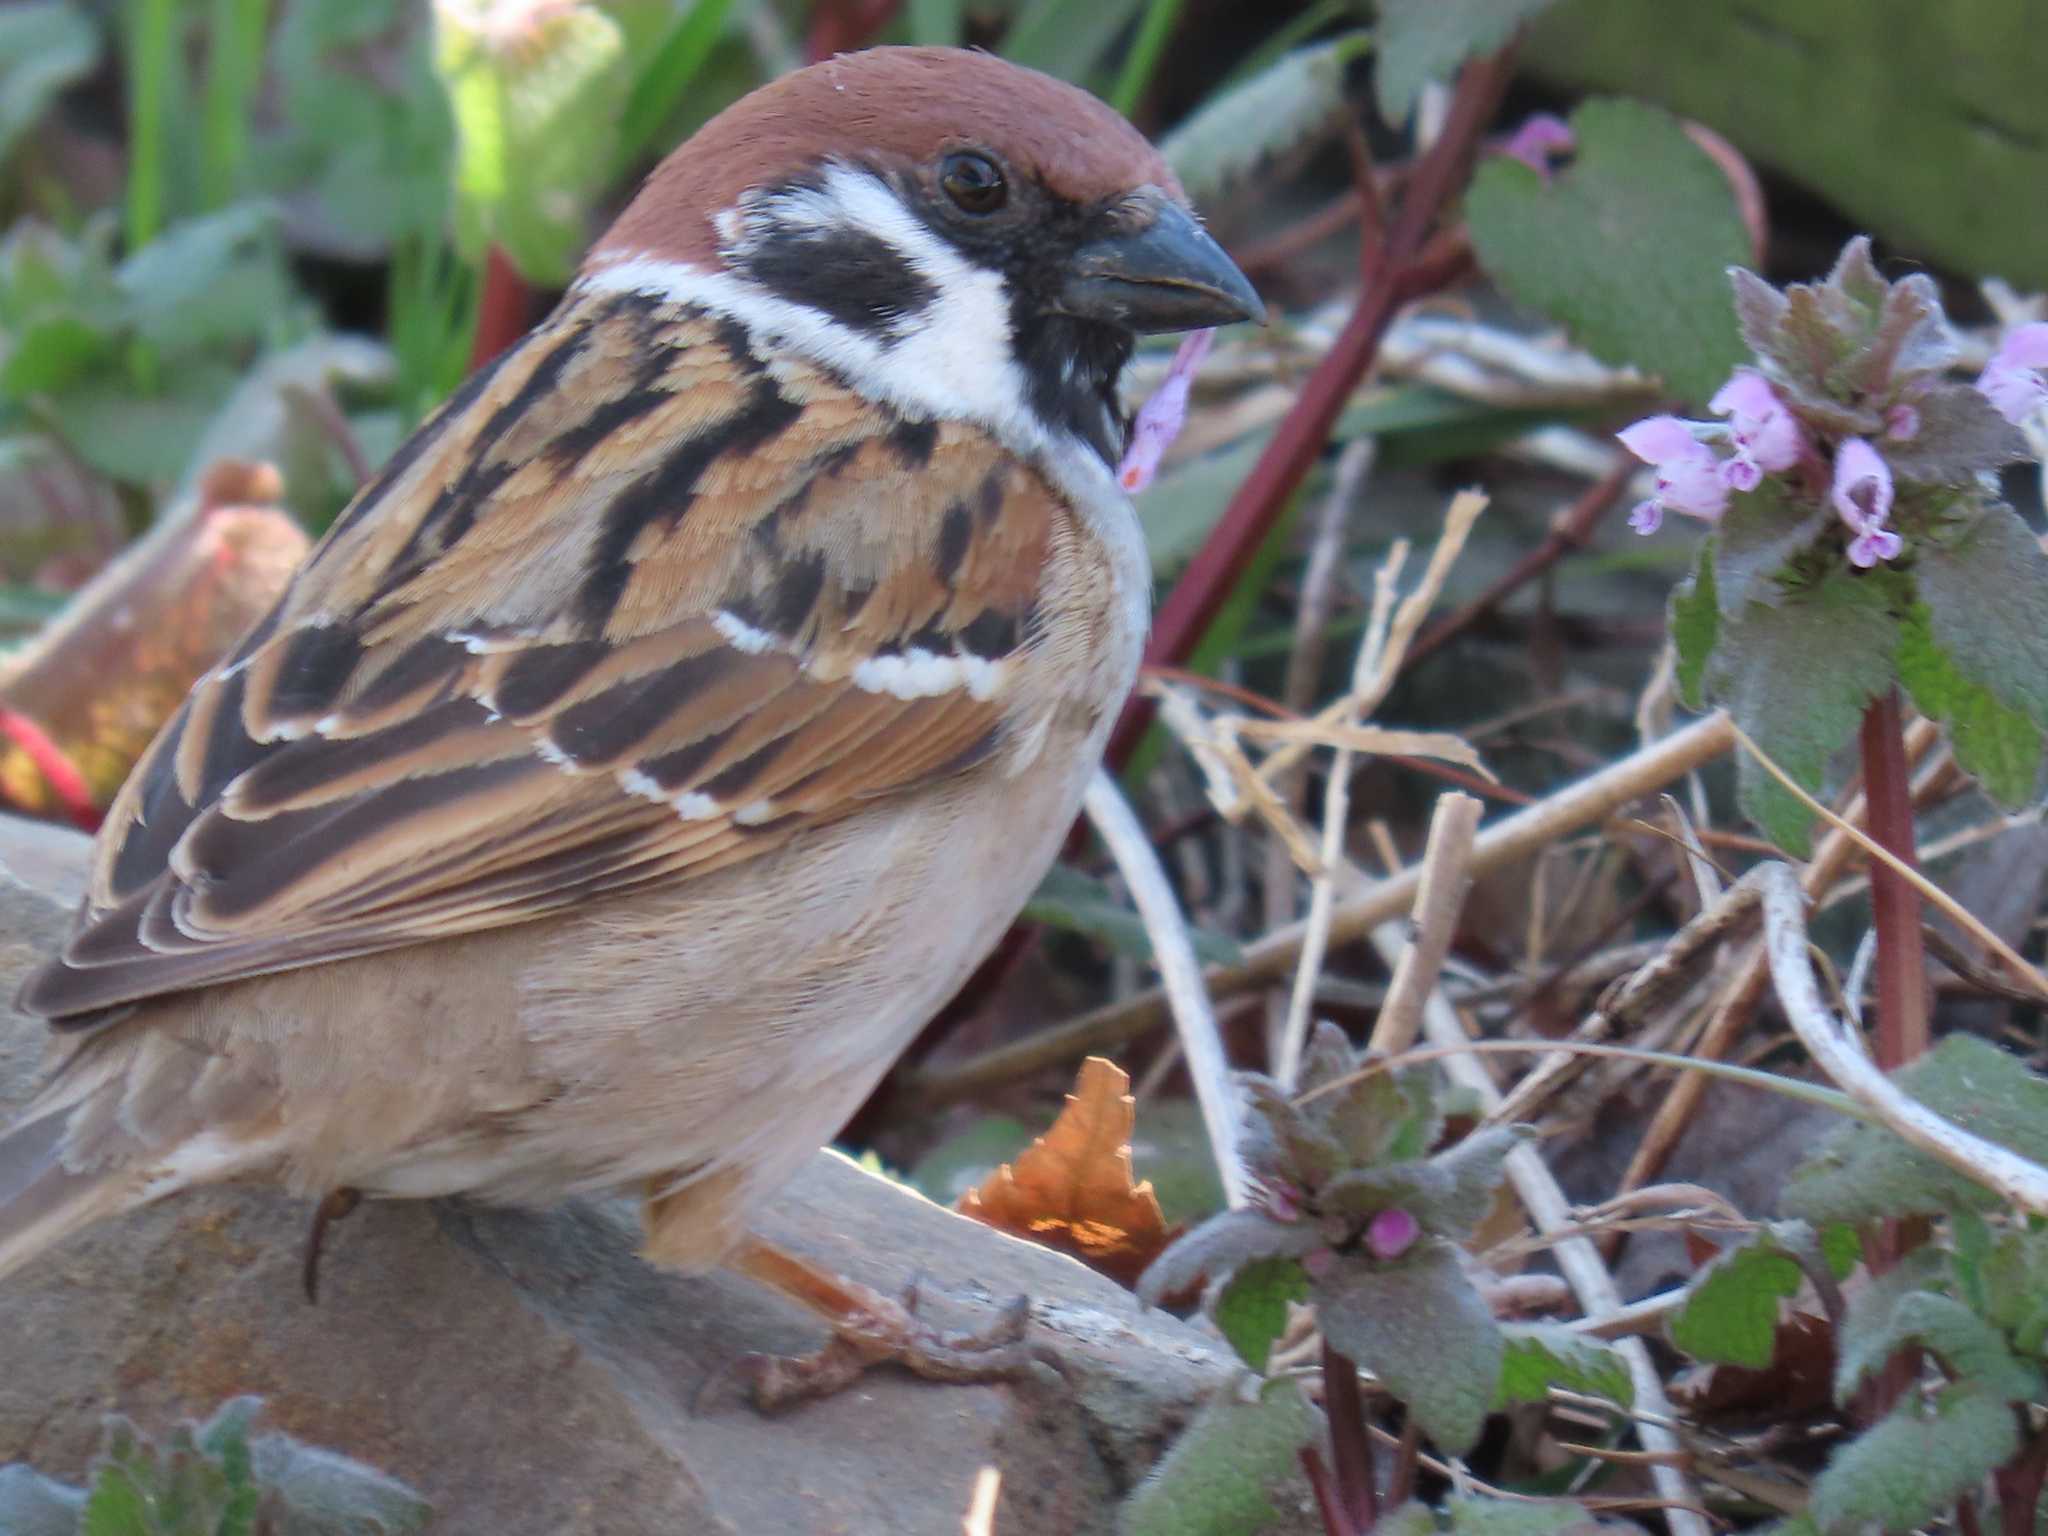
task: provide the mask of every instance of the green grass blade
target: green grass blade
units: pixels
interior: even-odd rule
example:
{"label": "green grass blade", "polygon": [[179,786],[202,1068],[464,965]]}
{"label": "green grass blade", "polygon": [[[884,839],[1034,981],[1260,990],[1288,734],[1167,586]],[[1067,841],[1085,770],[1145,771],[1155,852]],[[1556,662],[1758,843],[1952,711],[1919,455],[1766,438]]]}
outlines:
{"label": "green grass blade", "polygon": [[621,170],[646,155],[676,105],[698,75],[725,32],[733,0],[696,0],[666,37],[647,66],[634,81],[620,127],[616,164]]}
{"label": "green grass blade", "polygon": [[157,234],[163,222],[166,143],[170,129],[166,112],[174,54],[174,26],[177,0],[131,0],[129,18],[128,80],[130,167],[126,199],[126,236],[129,250],[141,249]]}
{"label": "green grass blade", "polygon": [[1143,98],[1184,6],[1184,0],[1148,0],[1135,37],[1111,94],[1111,103],[1124,115],[1131,116]]}

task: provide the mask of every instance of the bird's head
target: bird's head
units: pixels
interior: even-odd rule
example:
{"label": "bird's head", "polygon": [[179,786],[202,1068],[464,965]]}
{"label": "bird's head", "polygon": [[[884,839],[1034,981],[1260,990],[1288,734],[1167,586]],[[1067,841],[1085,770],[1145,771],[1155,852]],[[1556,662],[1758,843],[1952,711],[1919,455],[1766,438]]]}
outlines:
{"label": "bird's head", "polygon": [[1176,178],[1155,149],[1116,112],[1078,88],[981,53],[941,48],[882,48],[835,58],[783,77],[722,112],[663,162],[592,254],[587,270],[595,280],[655,286],[662,271],[679,275],[673,291],[726,294],[725,307],[808,356],[858,375],[865,386],[929,414],[977,419],[1007,436],[1080,443],[1110,465],[1122,454],[1126,426],[1115,388],[1137,335],[1264,319],[1263,305],[1243,275],[1198,223]]}

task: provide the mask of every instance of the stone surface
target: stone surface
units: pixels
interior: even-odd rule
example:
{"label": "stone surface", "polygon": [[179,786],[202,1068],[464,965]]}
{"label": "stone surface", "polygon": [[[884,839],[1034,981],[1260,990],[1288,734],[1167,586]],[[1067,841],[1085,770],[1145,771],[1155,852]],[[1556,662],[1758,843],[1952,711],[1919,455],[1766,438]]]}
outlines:
{"label": "stone surface", "polygon": [[[1061,1364],[1014,1386],[938,1386],[882,1369],[840,1396],[764,1420],[745,1402],[731,1369],[745,1352],[814,1348],[823,1331],[804,1315],[738,1277],[677,1278],[639,1262],[631,1208],[577,1203],[539,1214],[452,1203],[367,1205],[330,1232],[317,1308],[302,1299],[297,1270],[309,1209],[268,1190],[194,1193],[100,1226],[0,1284],[0,1463],[23,1459],[66,1481],[81,1477],[106,1412],[123,1411],[156,1431],[246,1391],[266,1398],[265,1424],[364,1460],[410,1482],[436,1505],[435,1531],[542,1536],[735,1533],[957,1536],[978,1469],[993,1463],[1004,1475],[996,1529],[1006,1536],[1110,1531],[1116,1503],[1231,1366],[1202,1336],[1069,1260],[981,1227],[827,1153],[816,1160],[764,1223],[764,1234],[885,1292],[920,1277],[927,1311],[946,1327],[983,1327],[1017,1293],[1034,1299],[1032,1337]],[[0,996],[11,996],[22,969],[61,932],[82,878],[83,838],[12,820],[0,822]],[[42,1026],[9,1013],[0,1024],[0,1118],[29,1094],[42,1048]]]}

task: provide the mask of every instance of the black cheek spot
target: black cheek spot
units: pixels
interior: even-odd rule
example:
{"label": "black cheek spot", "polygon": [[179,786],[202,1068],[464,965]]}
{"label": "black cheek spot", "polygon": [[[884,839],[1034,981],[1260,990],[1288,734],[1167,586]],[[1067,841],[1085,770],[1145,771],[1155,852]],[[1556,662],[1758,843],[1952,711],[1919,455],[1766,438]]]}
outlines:
{"label": "black cheek spot", "polygon": [[788,301],[819,311],[845,327],[889,342],[897,322],[928,307],[936,297],[935,289],[896,248],[878,236],[857,228],[836,228],[820,232],[804,231],[771,236],[746,256],[747,272],[762,286]]}

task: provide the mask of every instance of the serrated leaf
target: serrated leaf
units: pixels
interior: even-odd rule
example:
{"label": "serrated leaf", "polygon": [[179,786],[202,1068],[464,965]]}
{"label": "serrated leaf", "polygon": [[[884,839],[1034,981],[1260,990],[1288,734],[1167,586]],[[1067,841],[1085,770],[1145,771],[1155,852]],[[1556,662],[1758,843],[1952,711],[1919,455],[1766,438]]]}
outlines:
{"label": "serrated leaf", "polygon": [[1781,1302],[1797,1294],[1804,1276],[1798,1264],[1767,1230],[1754,1234],[1748,1242],[1719,1256],[1691,1282],[1686,1303],[1669,1321],[1669,1334],[1673,1345],[1696,1359],[1759,1369],[1772,1363]]}
{"label": "serrated leaf", "polygon": [[1426,1435],[1447,1453],[1462,1454],[1476,1442],[1498,1388],[1504,1345],[1490,1308],[1467,1276],[1453,1244],[1427,1236],[1399,1260],[1384,1265],[1357,1258],[1340,1260],[1331,1274],[1313,1281],[1312,1292],[1320,1327],[1329,1346],[1373,1372],[1407,1406]]}
{"label": "serrated leaf", "polygon": [[1286,1328],[1289,1302],[1306,1302],[1309,1292],[1308,1276],[1295,1258],[1269,1258],[1244,1266],[1220,1289],[1214,1312],[1215,1323],[1237,1353],[1253,1371],[1264,1373],[1272,1346]]}
{"label": "serrated leaf", "polygon": [[1545,1402],[1551,1386],[1607,1398],[1625,1407],[1633,1402],[1633,1382],[1626,1359],[1610,1344],[1557,1324],[1542,1323],[1526,1324],[1508,1323],[1500,1326],[1505,1348],[1496,1405]]}
{"label": "serrated leaf", "polygon": [[1783,482],[1767,478],[1754,492],[1733,496],[1712,537],[1716,598],[1722,616],[1736,616],[1752,601],[1774,606],[1784,594],[1783,581],[1794,558],[1810,547],[1833,520],[1828,508],[1798,503],[1790,496]]}
{"label": "serrated leaf", "polygon": [[89,74],[99,58],[100,38],[92,22],[71,3],[16,3],[0,10],[0,162],[6,159],[23,133],[35,125],[65,87]]}
{"label": "serrated leaf", "polygon": [[[1920,1214],[1937,1215],[1960,1204],[1986,1211],[1999,1203],[1991,1193],[1880,1127],[1851,1121],[1830,1132],[1788,1177],[1779,1201],[1781,1210],[1817,1225]],[[1954,1123],[2037,1162],[2048,1161],[2048,1080],[2029,1072],[2017,1058],[1974,1035],[1954,1034],[1891,1077],[1903,1091]]]}
{"label": "serrated leaf", "polygon": [[1414,1212],[1427,1230],[1461,1240],[1470,1236],[1491,1210],[1506,1156],[1536,1133],[1529,1127],[1521,1125],[1494,1125],[1477,1130],[1431,1160],[1431,1167],[1449,1176],[1449,1188],[1442,1197],[1418,1206]]}
{"label": "serrated leaf", "polygon": [[1318,132],[1345,104],[1347,66],[1370,50],[1371,34],[1361,31],[1348,33],[1320,45],[1286,54],[1260,73],[1213,96],[1160,143],[1160,152],[1197,204],[1223,194]]}
{"label": "serrated leaf", "polygon": [[1934,640],[1927,604],[1915,602],[1901,625],[1897,664],[1900,683],[1908,690],[1918,711],[1947,727],[1957,764],[1977,780],[1988,795],[2003,808],[2014,811],[2031,798],[2041,770],[2044,744],[2042,730],[2021,711],[2003,705],[1987,688],[1966,678],[1954,661]]}
{"label": "serrated leaf", "polygon": [[1296,1106],[1292,1095],[1262,1075],[1244,1074],[1240,1079],[1247,1107],[1243,1130],[1246,1165],[1257,1177],[1282,1181],[1311,1194],[1329,1178],[1349,1163],[1344,1149],[1314,1110],[1316,1105]]}
{"label": "serrated leaf", "polygon": [[2048,730],[2048,557],[2027,525],[2004,503],[1992,503],[1953,536],[1916,538],[1913,578],[1920,599],[1928,606],[1931,635],[1965,677],[1988,688],[2000,704],[2023,711],[2038,725]]}
{"label": "serrated leaf", "polygon": [[1689,710],[1704,710],[1704,674],[1718,638],[1719,614],[1714,575],[1715,538],[1711,535],[1700,544],[1694,574],[1675,586],[1669,602],[1668,624],[1676,651],[1675,675],[1681,700]]}
{"label": "serrated leaf", "polygon": [[1920,418],[1916,435],[1903,442],[1885,442],[1884,456],[1899,479],[1948,484],[1964,483],[1981,472],[1995,469],[2024,456],[2027,444],[2017,428],[2003,418],[1980,391],[1965,383],[1949,382],[1930,385],[1911,401]]}
{"label": "serrated leaf", "polygon": [[1224,1281],[1251,1262],[1274,1257],[1298,1257],[1322,1245],[1322,1238],[1311,1222],[1282,1223],[1253,1208],[1221,1212],[1174,1241],[1149,1265],[1136,1288],[1141,1298],[1157,1306],[1165,1297],[1190,1291],[1205,1280]]}
{"label": "serrated leaf", "polygon": [[[1134,907],[1117,897],[1107,884],[1069,865],[1056,864],[1045,876],[1021,915],[1024,920],[1092,937],[1116,952],[1150,962],[1154,953],[1149,934]],[[1189,937],[1198,957],[1209,963],[1233,965],[1243,962],[1243,948],[1226,935],[1190,926]]]}
{"label": "serrated leaf", "polygon": [[1476,172],[1465,206],[1472,239],[1483,266],[1516,300],[1566,325],[1579,343],[1607,362],[1636,365],[1661,376],[1675,394],[1703,403],[1747,356],[1725,295],[1726,270],[1747,257],[1748,240],[1727,179],[1673,118],[1631,101],[1599,100],[1586,102],[1572,116],[1577,158],[1547,182],[1531,168],[1507,156],[1492,156]]}
{"label": "serrated leaf", "polygon": [[150,1500],[138,1482],[136,1471],[126,1464],[110,1463],[100,1468],[87,1495],[79,1524],[80,1536],[132,1536],[149,1530],[148,1515]]}
{"label": "serrated leaf", "polygon": [[1960,1495],[1970,1491],[2018,1450],[2019,1432],[2010,1404],[1959,1382],[1942,1389],[1925,1412],[1917,1395],[1909,1392],[1894,1411],[1868,1431],[1837,1451],[1813,1487],[1811,1513],[1826,1536],[1847,1536],[1875,1525],[1887,1532],[1908,1532],[1948,1511]]}
{"label": "serrated leaf", "polygon": [[2048,1228],[2010,1229],[2000,1234],[1980,1268],[1986,1318],[2012,1337],[2015,1348],[2024,1356],[2037,1358],[2042,1354],[2043,1334],[2048,1331]]}
{"label": "serrated leaf", "polygon": [[[1852,740],[1868,701],[1893,684],[1898,625],[1890,609],[1894,585],[1884,572],[1852,577],[1843,567],[1829,567],[1819,579],[1769,604],[1753,601],[1725,623],[1709,669],[1709,690],[1760,748],[1809,792],[1819,795],[1830,756]],[[1809,847],[1810,812],[1745,752],[1737,763],[1740,806],[1779,847],[1802,858]]]}
{"label": "serrated leaf", "polygon": [[1834,1386],[1837,1402],[1846,1406],[1857,1388],[1899,1350],[1910,1345],[1920,1345],[1940,1359],[1954,1379],[1968,1382],[1994,1397],[2023,1403],[2039,1396],[2044,1382],[2040,1370],[2017,1359],[1998,1330],[1955,1298],[1924,1289],[1912,1289],[1887,1298],[1889,1304],[1880,1308],[1852,1305],[1843,1329]]}
{"label": "serrated leaf", "polygon": [[1227,1387],[1200,1412],[1125,1505],[1120,1528],[1124,1536],[1251,1536],[1277,1527],[1282,1511],[1307,1496],[1298,1466],[1298,1451],[1322,1437],[1320,1420],[1292,1379],[1269,1381],[1249,1403]]}
{"label": "serrated leaf", "polygon": [[1502,47],[1522,24],[1546,8],[1552,0],[1380,0],[1378,32],[1379,59],[1376,86],[1381,112],[1388,122],[1397,126],[1406,120],[1423,85],[1435,80],[1448,81],[1466,59]]}

